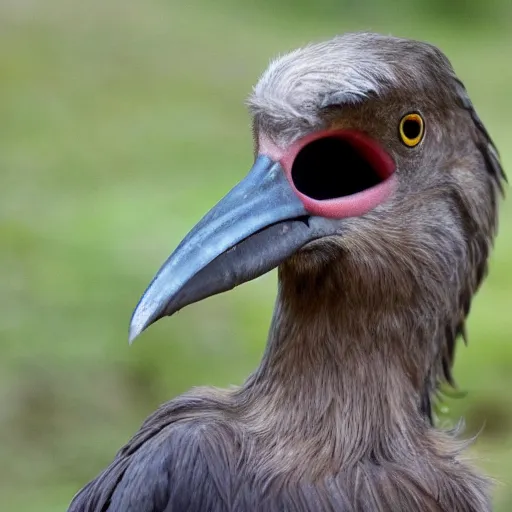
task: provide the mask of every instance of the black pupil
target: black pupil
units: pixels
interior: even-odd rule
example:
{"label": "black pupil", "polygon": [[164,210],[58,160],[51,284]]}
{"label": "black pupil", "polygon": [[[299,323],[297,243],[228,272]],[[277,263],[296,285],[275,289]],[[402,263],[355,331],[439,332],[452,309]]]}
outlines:
{"label": "black pupil", "polygon": [[402,127],[403,133],[408,139],[415,139],[420,135],[421,131],[421,126],[419,121],[414,119],[409,119],[404,122]]}
{"label": "black pupil", "polygon": [[333,137],[326,137],[312,142],[301,149],[294,161],[292,168],[292,180],[299,191],[313,199],[320,200],[332,199],[350,195],[367,189],[380,183],[382,180],[366,159],[347,141]]}

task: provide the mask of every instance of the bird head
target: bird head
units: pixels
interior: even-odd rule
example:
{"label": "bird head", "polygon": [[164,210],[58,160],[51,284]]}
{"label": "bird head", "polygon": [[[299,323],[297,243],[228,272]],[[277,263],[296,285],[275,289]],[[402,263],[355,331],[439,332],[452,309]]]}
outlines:
{"label": "bird head", "polygon": [[437,336],[447,340],[443,362],[451,360],[454,338],[461,330],[473,294],[484,275],[496,227],[498,194],[504,177],[494,145],[445,55],[428,43],[358,32],[302,48],[273,61],[255,86],[248,102],[253,121],[255,161],[247,176],[204,216],[165,262],[145,292],[133,314],[130,333],[131,340],[158,319],[192,303],[247,282],[279,266],[281,282],[307,308],[324,308],[327,298],[351,312],[363,309],[369,320],[407,307],[413,313],[403,328],[412,328],[418,317],[430,319]]}

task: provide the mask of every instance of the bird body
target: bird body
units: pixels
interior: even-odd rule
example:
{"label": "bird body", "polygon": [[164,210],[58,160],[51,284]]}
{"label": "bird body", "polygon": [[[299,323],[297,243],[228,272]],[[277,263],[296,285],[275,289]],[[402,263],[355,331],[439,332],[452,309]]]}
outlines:
{"label": "bird body", "polygon": [[260,366],[241,387],[228,390],[197,388],[167,403],[150,416],[107,469],[75,496],[70,512],[322,511],[419,511],[482,512],[491,510],[489,481],[465,462],[457,432],[446,432],[433,427],[431,407],[439,382],[450,382],[456,337],[464,334],[464,324],[473,295],[486,273],[488,256],[496,230],[498,197],[503,175],[494,145],[444,54],[429,44],[373,34],[349,34],[290,53],[272,63],[256,86],[248,103],[253,116],[256,160],[250,174],[195,227],[160,270],[133,313],[131,331],[132,338],[156,320],[200,299],[230,289],[279,265],[277,298],[266,350]]}

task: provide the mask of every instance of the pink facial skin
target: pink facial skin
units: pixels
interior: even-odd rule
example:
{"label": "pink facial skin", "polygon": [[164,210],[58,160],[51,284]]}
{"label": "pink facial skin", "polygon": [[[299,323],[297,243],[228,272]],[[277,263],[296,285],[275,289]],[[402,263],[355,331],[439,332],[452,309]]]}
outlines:
{"label": "pink facial skin", "polygon": [[[361,132],[354,130],[326,130],[312,133],[300,139],[287,148],[280,148],[263,135],[259,141],[260,154],[268,156],[275,161],[279,161],[286,173],[289,182],[292,188],[310,214],[328,218],[345,218],[363,215],[388,199],[396,187],[396,180],[394,173],[396,167],[392,158],[377,142]],[[303,147],[312,142],[325,137],[336,137],[349,142],[352,146],[373,168],[383,181],[377,185],[358,193],[333,199],[323,200],[312,199],[298,191],[293,182],[291,174],[293,163],[297,155]],[[351,169],[346,169],[346,172],[351,172]]]}

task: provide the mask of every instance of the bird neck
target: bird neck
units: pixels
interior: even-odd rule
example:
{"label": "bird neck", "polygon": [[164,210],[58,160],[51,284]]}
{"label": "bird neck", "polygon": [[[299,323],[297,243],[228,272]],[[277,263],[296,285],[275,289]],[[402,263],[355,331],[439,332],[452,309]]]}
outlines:
{"label": "bird neck", "polygon": [[[346,496],[361,485],[366,485],[373,496],[396,496],[398,501],[384,509],[395,510],[404,505],[411,510],[419,503],[428,511],[453,510],[460,505],[460,510],[489,510],[488,482],[476,474],[462,459],[461,452],[465,445],[454,438],[455,431],[449,433],[433,428],[425,411],[431,407],[422,402],[430,394],[425,383],[432,354],[432,336],[436,335],[434,314],[431,325],[420,304],[412,301],[409,308],[401,306],[397,295],[388,304],[397,304],[397,309],[387,306],[363,307],[362,302],[338,300],[342,294],[337,287],[316,287],[316,292],[299,281],[280,279],[280,287],[265,354],[259,368],[242,387],[234,392],[236,415],[244,429],[245,450],[256,475],[282,475],[288,486],[304,481],[325,484],[333,479]],[[422,321],[413,321],[418,313]]]}
{"label": "bird neck", "polygon": [[323,425],[326,432],[334,432],[337,443],[343,446],[341,457],[363,458],[377,450],[397,450],[397,443],[402,443],[404,450],[419,438],[420,432],[430,428],[427,413],[421,411],[429,392],[424,389],[428,372],[422,369],[428,356],[418,352],[419,347],[428,347],[429,333],[422,328],[414,329],[412,319],[400,317],[401,311],[372,309],[355,306],[336,299],[328,292],[312,295],[307,286],[300,292],[284,280],[280,280],[279,291],[266,350],[260,366],[243,388],[247,403],[258,422],[275,423],[275,427],[288,437],[319,431],[319,425]]}

